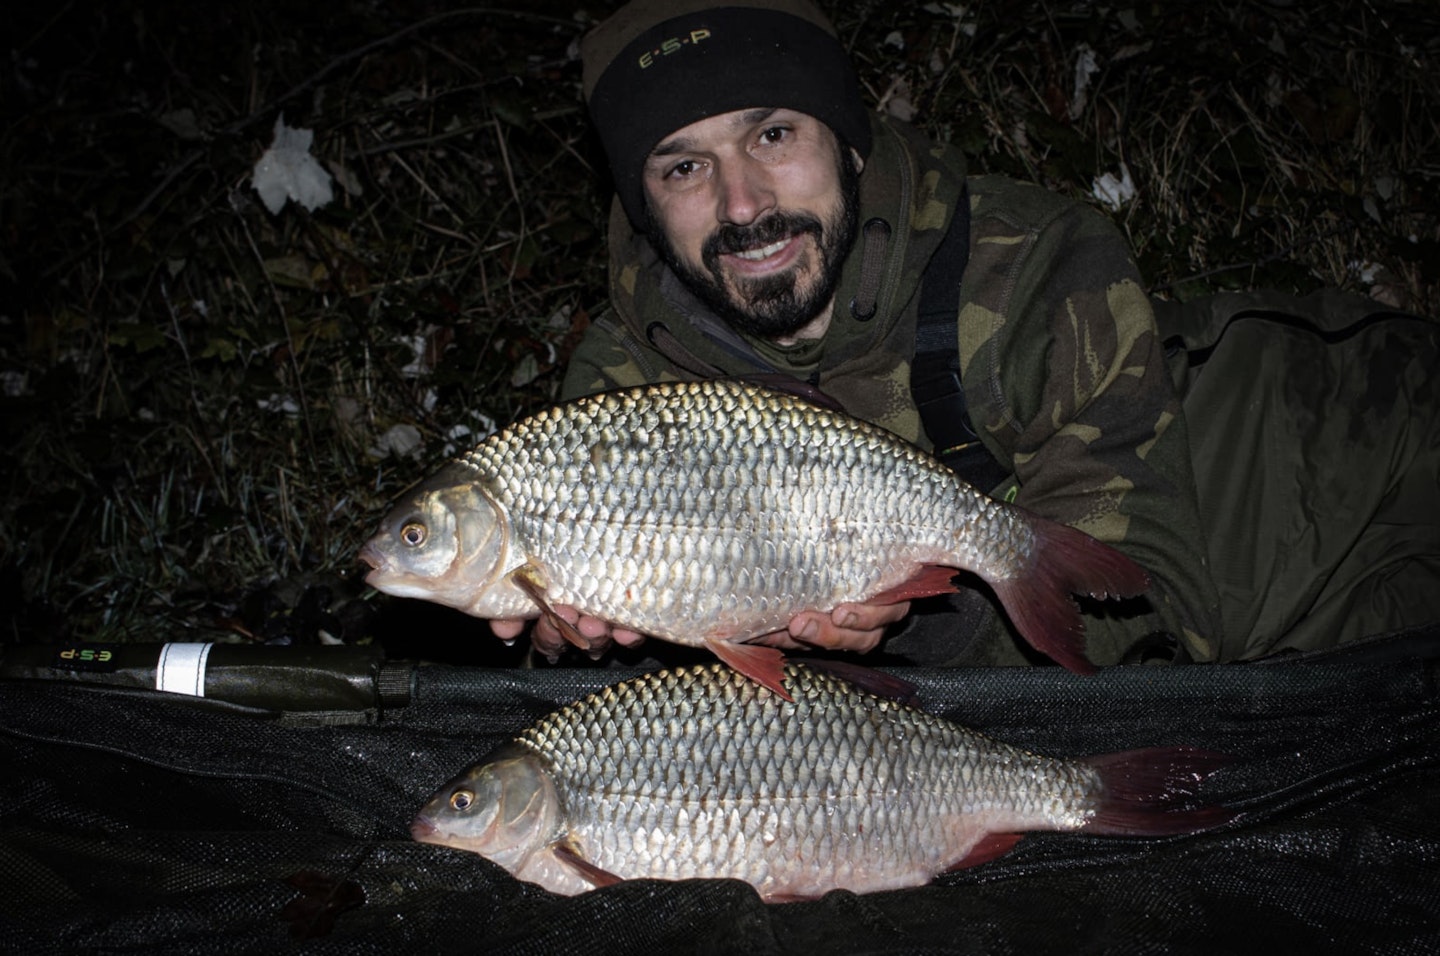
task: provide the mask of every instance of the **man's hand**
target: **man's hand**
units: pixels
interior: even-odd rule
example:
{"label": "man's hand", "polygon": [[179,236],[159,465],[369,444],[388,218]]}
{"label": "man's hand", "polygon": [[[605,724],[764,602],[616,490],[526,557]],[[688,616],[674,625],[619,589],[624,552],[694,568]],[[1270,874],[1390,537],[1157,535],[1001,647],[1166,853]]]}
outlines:
{"label": "man's hand", "polygon": [[[644,636],[632,630],[612,627],[608,622],[598,618],[581,614],[574,607],[561,605],[553,608],[556,614],[574,626],[588,642],[587,652],[594,660],[604,654],[613,643],[628,647],[637,645],[644,640]],[[568,643],[550,621],[543,616],[536,620],[531,636],[534,648],[553,663]],[[492,632],[501,639],[511,641],[520,636],[527,622],[523,619],[496,619],[490,621]]]}
{"label": "man's hand", "polygon": [[[753,642],[788,650],[815,648],[866,653],[877,646],[887,627],[905,617],[911,607],[908,602],[881,605],[841,604],[830,612],[810,611],[801,612],[792,618],[787,629],[759,637]],[[588,643],[587,654],[596,659],[614,644],[629,648],[640,644],[646,636],[632,630],[614,627],[602,619],[581,614],[571,606],[555,606],[555,613],[575,627]],[[554,662],[568,643],[544,616],[536,620],[531,636],[535,649]],[[497,619],[489,622],[493,633],[501,639],[512,641],[521,635],[526,623],[524,619]]]}
{"label": "man's hand", "polygon": [[783,649],[818,648],[828,650],[846,650],[865,654],[876,647],[888,626],[904,618],[910,611],[909,601],[900,603],[872,605],[853,603],[840,604],[829,612],[807,611],[796,614],[785,631],[777,631],[754,641]]}

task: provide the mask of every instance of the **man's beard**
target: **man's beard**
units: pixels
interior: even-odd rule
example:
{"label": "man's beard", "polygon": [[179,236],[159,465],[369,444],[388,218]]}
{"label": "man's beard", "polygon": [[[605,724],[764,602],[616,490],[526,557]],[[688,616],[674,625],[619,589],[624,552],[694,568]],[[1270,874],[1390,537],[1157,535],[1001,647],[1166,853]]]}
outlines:
{"label": "man's beard", "polygon": [[[811,214],[779,210],[748,226],[723,225],[708,237],[701,248],[702,268],[683,261],[647,209],[647,233],[658,254],[682,281],[713,312],[742,333],[765,339],[789,338],[811,323],[834,296],[845,260],[856,238],[859,214],[859,175],[843,145],[838,160],[840,203],[833,216],[824,221]],[[814,239],[821,261],[808,288],[800,288],[801,259],[784,272],[759,278],[733,277],[733,294],[720,267],[720,255],[756,248],[789,237],[809,233]]]}

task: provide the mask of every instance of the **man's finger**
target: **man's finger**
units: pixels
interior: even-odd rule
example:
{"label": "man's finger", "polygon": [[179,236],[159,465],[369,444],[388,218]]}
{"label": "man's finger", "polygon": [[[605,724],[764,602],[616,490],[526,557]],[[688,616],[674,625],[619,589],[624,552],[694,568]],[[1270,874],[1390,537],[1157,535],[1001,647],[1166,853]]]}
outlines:
{"label": "man's finger", "polygon": [[612,630],[611,635],[616,643],[625,647],[633,647],[638,645],[646,639],[645,635],[632,630],[620,628],[616,628]]}
{"label": "man's finger", "polygon": [[522,619],[492,619],[489,623],[492,631],[496,637],[506,641],[513,641],[521,635],[527,622]]}

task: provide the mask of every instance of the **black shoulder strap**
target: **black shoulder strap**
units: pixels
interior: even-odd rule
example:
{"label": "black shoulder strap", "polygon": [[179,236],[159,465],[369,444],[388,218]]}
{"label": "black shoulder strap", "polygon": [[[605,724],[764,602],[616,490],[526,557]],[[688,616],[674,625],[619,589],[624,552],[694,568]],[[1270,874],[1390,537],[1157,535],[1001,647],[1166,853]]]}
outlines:
{"label": "black shoulder strap", "polygon": [[921,281],[915,353],[911,370],[911,387],[923,427],[935,446],[935,456],[967,481],[984,491],[993,488],[1009,476],[1009,470],[999,463],[980,440],[970,420],[960,376],[957,330],[960,282],[968,261],[970,221],[968,189],[962,193],[944,239],[924,272]]}

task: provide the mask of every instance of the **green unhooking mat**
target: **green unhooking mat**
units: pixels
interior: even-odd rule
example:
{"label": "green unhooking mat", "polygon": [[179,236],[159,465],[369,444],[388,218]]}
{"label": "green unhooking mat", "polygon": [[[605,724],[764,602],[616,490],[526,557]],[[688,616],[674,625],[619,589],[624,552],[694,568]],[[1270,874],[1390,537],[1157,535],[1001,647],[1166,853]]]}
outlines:
{"label": "green unhooking mat", "polygon": [[299,651],[214,647],[200,679],[192,646],[167,663],[166,692],[154,687],[157,647],[130,649],[126,660],[43,659],[4,647],[0,683],[0,950],[19,953],[770,953],[1431,953],[1440,951],[1440,739],[1436,683],[1440,630],[1434,627],[1307,658],[1241,665],[1108,669],[1088,679],[1054,669],[896,670],[919,687],[926,708],[1009,742],[1064,756],[1183,742],[1231,754],[1236,761],[1205,782],[1204,796],[1244,810],[1239,821],[1205,834],[1145,840],[1068,834],[1034,834],[992,864],[943,875],[927,887],[865,895],[837,891],[811,902],[768,905],[735,880],[633,881],[567,899],[521,882],[477,855],[409,841],[408,822],[428,795],[455,772],[557,705],[631,675],[617,669],[496,669],[406,665],[342,648]]}

